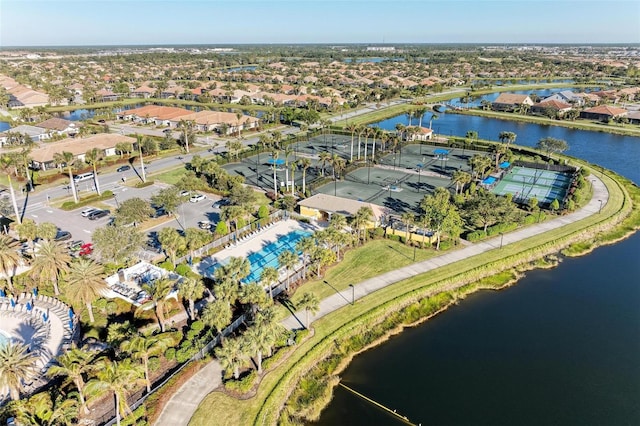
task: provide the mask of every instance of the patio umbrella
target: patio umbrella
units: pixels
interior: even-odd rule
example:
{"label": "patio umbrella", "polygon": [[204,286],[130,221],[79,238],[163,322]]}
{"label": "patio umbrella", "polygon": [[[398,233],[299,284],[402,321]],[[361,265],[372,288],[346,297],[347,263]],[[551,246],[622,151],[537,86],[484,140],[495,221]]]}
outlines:
{"label": "patio umbrella", "polygon": [[15,307],[16,305],[16,303],[14,299],[12,297],[10,301],[11,307]]}
{"label": "patio umbrella", "polygon": [[33,308],[31,303],[29,302],[27,302],[26,307],[27,311],[31,311]]}
{"label": "patio umbrella", "polygon": [[69,323],[69,328],[73,329],[73,326],[74,324],[72,320],[70,320]]}
{"label": "patio umbrella", "polygon": [[37,297],[38,295],[38,290],[37,288],[33,288],[32,293],[33,291],[33,295]]}
{"label": "patio umbrella", "polygon": [[73,319],[74,315],[73,309],[71,307],[68,311],[68,315],[70,319]]}
{"label": "patio umbrella", "polygon": [[47,322],[48,321],[48,317],[46,313],[43,313],[42,317],[44,322]]}
{"label": "patio umbrella", "polygon": [[0,297],[6,297],[6,293],[5,293],[4,289],[0,289]]}

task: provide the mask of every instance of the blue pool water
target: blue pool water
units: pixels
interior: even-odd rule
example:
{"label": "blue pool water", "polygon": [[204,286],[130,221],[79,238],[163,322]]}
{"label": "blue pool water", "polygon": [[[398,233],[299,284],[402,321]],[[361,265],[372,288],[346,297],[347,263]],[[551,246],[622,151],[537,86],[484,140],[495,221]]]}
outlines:
{"label": "blue pool water", "polygon": [[258,282],[265,267],[273,267],[277,269],[279,265],[278,258],[281,253],[285,251],[292,251],[298,255],[301,253],[295,248],[298,241],[312,234],[311,232],[298,230],[289,233],[281,237],[276,241],[268,244],[259,251],[251,254],[247,257],[251,264],[251,269],[249,275],[241,282],[245,283]]}
{"label": "blue pool water", "polygon": [[[241,283],[259,282],[262,272],[265,267],[273,267],[277,269],[279,266],[278,258],[281,253],[287,250],[292,251],[299,255],[301,253],[295,248],[298,241],[312,234],[308,231],[295,230],[283,236],[279,237],[277,241],[269,243],[263,247],[260,251],[249,254],[247,257],[251,265],[249,275]],[[214,264],[207,269],[206,274],[212,278],[215,271],[222,264]]]}

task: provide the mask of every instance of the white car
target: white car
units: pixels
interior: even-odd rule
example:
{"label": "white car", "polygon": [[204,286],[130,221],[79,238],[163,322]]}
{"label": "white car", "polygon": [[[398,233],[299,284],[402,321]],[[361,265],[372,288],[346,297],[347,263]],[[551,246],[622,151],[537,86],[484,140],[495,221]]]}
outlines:
{"label": "white car", "polygon": [[82,211],[81,214],[83,217],[87,217],[93,212],[98,210],[97,208],[91,207]]}
{"label": "white car", "polygon": [[190,193],[189,191],[184,190],[179,193],[179,197],[189,197]]}
{"label": "white car", "polygon": [[205,200],[206,198],[204,195],[200,194],[196,194],[192,195],[189,201],[192,203],[196,203],[200,201]]}

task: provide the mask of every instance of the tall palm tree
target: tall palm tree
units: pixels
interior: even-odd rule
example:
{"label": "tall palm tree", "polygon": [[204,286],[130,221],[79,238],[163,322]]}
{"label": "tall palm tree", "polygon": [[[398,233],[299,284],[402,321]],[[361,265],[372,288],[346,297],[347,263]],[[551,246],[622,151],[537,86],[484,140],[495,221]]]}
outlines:
{"label": "tall palm tree", "polygon": [[306,272],[309,256],[312,250],[315,245],[315,240],[310,237],[305,237],[301,239],[296,243],[296,250],[302,252],[303,256],[303,278],[307,279],[306,278]]}
{"label": "tall palm tree", "polygon": [[314,293],[307,292],[302,295],[302,297],[297,304],[297,308],[301,310],[305,310],[306,314],[306,328],[309,329],[310,323],[310,313],[315,314],[319,312],[319,306],[320,302],[318,298]]}
{"label": "tall palm tree", "polygon": [[272,332],[268,326],[260,323],[256,323],[247,329],[243,336],[248,351],[256,354],[256,365],[258,374],[262,373],[262,359],[264,351],[270,351],[276,341],[276,334]]}
{"label": "tall palm tree", "polygon": [[278,258],[278,262],[279,266],[285,268],[286,273],[287,277],[286,286],[287,292],[290,287],[290,269],[299,261],[298,257],[295,252],[288,250],[284,250],[286,251],[281,252]]}
{"label": "tall palm tree", "polygon": [[180,235],[176,229],[166,227],[168,228],[162,228],[158,233],[158,239],[163,249],[169,257],[173,265],[175,265],[176,261],[177,252],[181,250],[186,248],[186,242],[185,238]]}
{"label": "tall palm tree", "polygon": [[47,240],[43,240],[40,244],[31,268],[30,274],[33,279],[42,282],[52,282],[55,295],[59,295],[59,291],[58,284],[61,272],[69,272],[69,265],[72,261],[68,251],[61,243]]}
{"label": "tall palm tree", "polygon": [[[370,222],[373,215],[373,210],[369,207],[361,207],[352,218],[352,225],[356,228],[358,235],[358,239],[361,240],[363,239],[361,232],[363,231],[366,226],[368,222]],[[364,234],[364,238],[366,241],[366,231]]]}
{"label": "tall palm tree", "polygon": [[54,153],[54,159],[55,163],[61,166],[64,165],[67,169],[70,181],[70,184],[72,191],[75,203],[78,203],[78,196],[74,179],[73,178],[73,166],[76,159],[73,153],[64,151],[61,153]]}
{"label": "tall palm tree", "polygon": [[145,334],[139,333],[128,340],[123,342],[121,346],[121,350],[130,354],[132,358],[141,360],[146,384],[147,393],[151,392],[151,384],[149,372],[149,358],[160,355],[175,343],[173,338],[170,333],[163,333],[155,335]]}
{"label": "tall palm tree", "polygon": [[17,231],[18,235],[21,240],[26,240],[30,243],[32,250],[32,257],[35,256],[35,241],[37,237],[37,225],[33,219],[27,218],[22,223],[15,226],[15,230]]}
{"label": "tall palm tree", "polygon": [[234,305],[238,297],[239,291],[238,282],[231,277],[226,277],[221,281],[217,282],[214,287],[214,292],[217,299],[225,301],[230,307]]}
{"label": "tall palm tree", "polygon": [[125,359],[119,362],[103,358],[96,366],[96,376],[86,384],[86,392],[91,395],[100,396],[108,392],[113,394],[116,414],[116,421],[118,426],[120,426],[121,418],[131,412],[127,399],[128,394],[140,384],[144,382],[143,375],[143,371],[140,365],[133,364],[130,359]]}
{"label": "tall palm tree", "polygon": [[22,424],[45,426],[70,426],[78,424],[78,401],[75,397],[75,392],[63,393],[58,389],[55,388],[48,391],[42,392],[35,395],[27,400],[21,400],[16,402],[14,406],[16,419]]}
{"label": "tall palm tree", "polygon": [[416,117],[417,116],[419,120],[419,122],[418,126],[421,127],[422,127],[422,123],[423,117],[426,113],[427,112],[427,108],[423,106],[421,106],[419,107],[414,109],[414,113]]}
{"label": "tall palm tree", "polygon": [[93,169],[94,179],[97,193],[100,197],[101,193],[97,170],[97,166],[99,162],[102,158],[101,151],[96,148],[92,148],[94,149],[88,150],[85,154],[85,161],[92,166]]}
{"label": "tall palm tree", "polygon": [[105,275],[104,268],[101,264],[95,262],[88,258],[80,258],[71,263],[64,288],[65,295],[74,303],[81,303],[85,305],[89,314],[90,322],[93,323],[95,319],[93,314],[92,303],[101,296],[108,290],[108,285],[104,279]]}
{"label": "tall palm tree", "polygon": [[13,292],[13,276],[15,273],[18,266],[22,263],[23,259],[19,251],[19,243],[10,236],[6,234],[0,234],[0,270],[5,276],[9,289]]}
{"label": "tall palm tree", "polygon": [[189,153],[189,138],[191,135],[195,123],[193,122],[194,121],[181,119],[178,124],[178,128],[180,128],[181,129],[183,133],[183,137],[185,145],[185,149],[186,153]]}
{"label": "tall palm tree", "polygon": [[84,395],[85,379],[86,375],[92,371],[94,367],[92,363],[95,354],[74,347],[56,358],[57,365],[53,365],[48,369],[47,373],[50,377],[63,376],[67,377],[77,388],[81,406],[85,414],[89,414]]}
{"label": "tall palm tree", "polygon": [[253,281],[252,283],[246,284],[241,287],[239,298],[240,302],[249,306],[248,310],[251,316],[254,317],[258,309],[266,307],[271,300],[267,296],[264,288],[259,284]]}
{"label": "tall palm tree", "polygon": [[368,127],[362,125],[358,125],[357,128],[356,132],[358,133],[358,142],[357,159],[360,160],[361,144],[361,136],[365,134],[366,134]]}
{"label": "tall palm tree", "polygon": [[188,311],[189,317],[191,321],[195,320],[196,313],[195,308],[195,300],[202,298],[204,294],[206,289],[201,279],[185,278],[179,286],[178,289],[179,295],[188,301]]}
{"label": "tall palm tree", "polygon": [[11,399],[15,401],[19,399],[25,382],[29,382],[37,372],[37,362],[38,358],[35,352],[30,352],[26,344],[8,342],[0,346],[0,388],[8,388]]}
{"label": "tall palm tree", "polygon": [[276,172],[277,160],[279,156],[279,151],[274,149],[271,154],[273,163],[272,168],[273,166],[273,176],[274,192],[274,196],[277,200],[278,197],[277,180]]}
{"label": "tall palm tree", "polygon": [[246,364],[246,354],[240,338],[226,339],[221,347],[216,348],[214,352],[216,356],[219,360],[225,372],[232,372],[233,376],[236,380],[239,378],[239,369]]}
{"label": "tall palm tree", "polygon": [[325,167],[326,163],[331,161],[331,155],[328,151],[324,151],[319,154],[319,159],[322,165],[321,170],[321,174],[324,178],[325,172]]}
{"label": "tall palm tree", "polygon": [[289,187],[289,174],[288,176],[289,168],[289,156],[294,152],[292,148],[290,146],[286,146],[284,150],[285,170],[285,191],[289,192],[288,191]]}
{"label": "tall palm tree", "polygon": [[403,213],[401,216],[401,220],[404,224],[406,227],[406,244],[409,244],[411,237],[410,228],[413,223],[415,223],[415,217],[412,213],[406,212],[408,213]]}
{"label": "tall palm tree", "polygon": [[7,153],[3,153],[5,154],[0,155],[0,169],[7,175],[9,189],[15,216],[18,224],[22,223],[21,222],[21,216],[17,204],[15,192],[12,182],[11,175],[15,169],[16,165],[13,157]]}
{"label": "tall palm tree", "polygon": [[138,310],[145,310],[153,308],[161,332],[165,332],[165,311],[170,303],[167,299],[167,297],[173,290],[175,285],[175,281],[165,277],[154,281],[154,282],[145,284],[140,287],[148,294],[150,300],[139,307]]}
{"label": "tall palm tree", "polygon": [[346,130],[350,132],[351,132],[350,156],[350,162],[353,162],[353,155],[354,141],[354,137],[355,133],[358,128],[356,124],[351,123],[346,126]]}
{"label": "tall palm tree", "polygon": [[303,184],[302,191],[303,197],[306,196],[306,173],[307,169],[311,166],[311,160],[307,158],[299,158],[298,163],[302,169],[303,171],[303,181],[302,186]]}
{"label": "tall palm tree", "polygon": [[214,302],[207,304],[203,310],[201,317],[202,321],[209,326],[214,328],[220,335],[225,327],[231,323],[232,317],[232,311],[229,304],[222,300],[215,300]]}
{"label": "tall palm tree", "polygon": [[457,170],[453,172],[452,178],[452,182],[456,185],[456,194],[461,193],[464,189],[465,185],[471,182],[472,178],[470,174],[463,171]]}
{"label": "tall palm tree", "polygon": [[270,297],[273,299],[273,284],[278,281],[278,271],[273,267],[266,266],[268,267],[263,268],[260,278],[260,282],[264,286],[268,287]]}

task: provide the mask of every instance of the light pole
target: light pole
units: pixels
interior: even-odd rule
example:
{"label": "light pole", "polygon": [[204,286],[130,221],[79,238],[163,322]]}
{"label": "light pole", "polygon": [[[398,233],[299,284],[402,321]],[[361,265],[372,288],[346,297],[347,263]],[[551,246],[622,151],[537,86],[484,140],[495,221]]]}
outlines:
{"label": "light pole", "polygon": [[416,260],[416,250],[417,246],[414,245],[413,258],[414,263]]}
{"label": "light pole", "polygon": [[600,214],[602,209],[603,201],[599,199],[598,202],[599,200],[600,206],[599,204],[599,209],[598,213]]}
{"label": "light pole", "polygon": [[355,303],[355,288],[353,284],[349,284],[349,287],[351,287],[352,293],[352,300],[351,304],[354,305]]}

